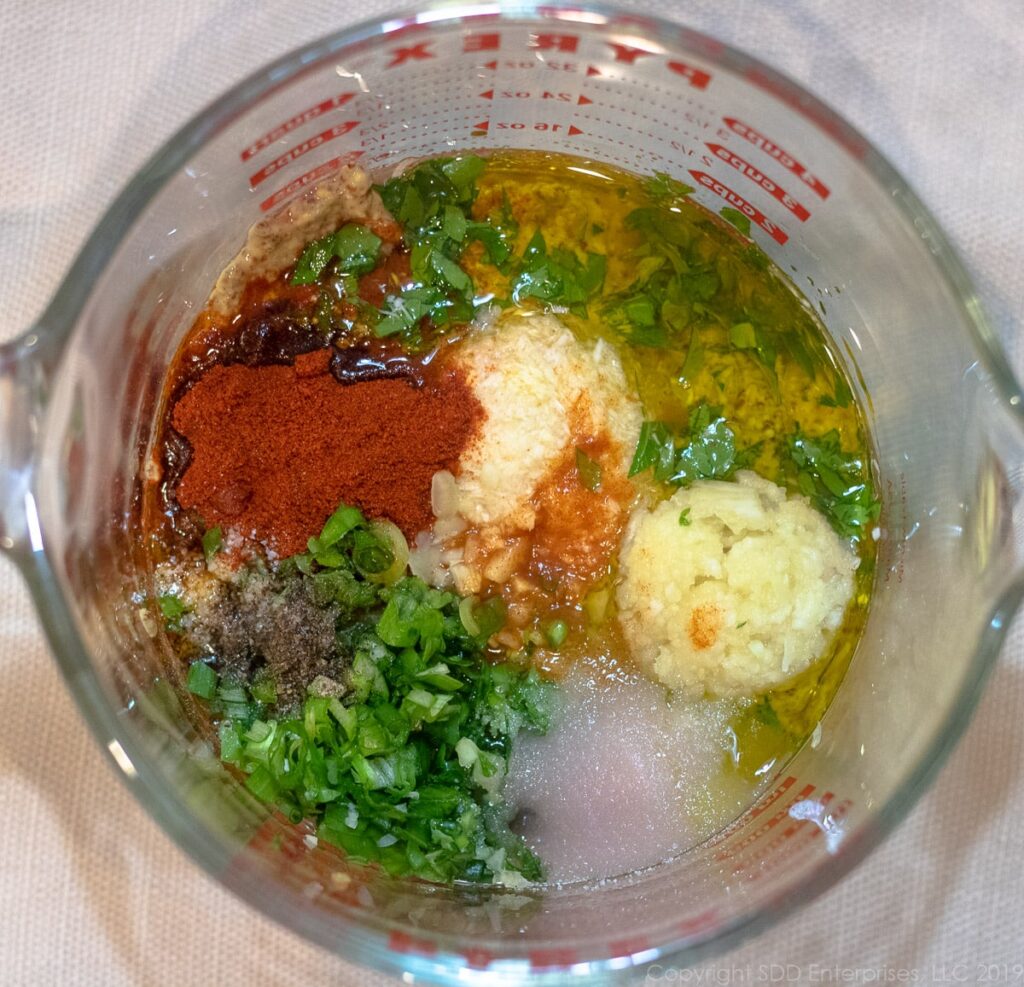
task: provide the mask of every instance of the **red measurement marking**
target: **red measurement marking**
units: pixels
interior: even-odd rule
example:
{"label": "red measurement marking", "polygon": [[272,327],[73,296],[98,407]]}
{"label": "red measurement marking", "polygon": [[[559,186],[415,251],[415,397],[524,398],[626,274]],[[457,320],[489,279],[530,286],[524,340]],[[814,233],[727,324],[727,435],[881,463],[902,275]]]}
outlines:
{"label": "red measurement marking", "polygon": [[770,220],[759,210],[730,188],[704,172],[697,170],[690,170],[690,174],[704,187],[710,190],[723,199],[732,207],[740,211],[781,245],[787,243],[788,235],[781,228]]}
{"label": "red measurement marking", "polygon": [[467,966],[473,969],[486,969],[495,960],[496,956],[493,952],[483,948],[469,948],[462,954]]}
{"label": "red measurement marking", "polygon": [[543,33],[531,35],[528,43],[529,47],[541,50],[555,50],[570,53],[576,53],[578,46],[579,36],[569,34]]}
{"label": "red measurement marking", "polygon": [[711,927],[716,923],[719,914],[717,909],[709,909],[704,912],[683,921],[676,926],[675,930],[677,934],[686,937],[702,932]]}
{"label": "red measurement marking", "polygon": [[578,960],[578,954],[576,950],[569,948],[553,948],[549,949],[531,951],[528,956],[531,969],[536,971],[545,970],[549,971],[558,970],[566,970]]}
{"label": "red measurement marking", "polygon": [[490,70],[496,70],[498,66],[498,60],[493,60],[486,63],[484,63],[483,67]]}
{"label": "red measurement marking", "polygon": [[586,75],[589,77],[600,76],[602,74],[599,69],[594,66],[590,65],[587,69]]}
{"label": "red measurement marking", "polygon": [[632,65],[636,62],[637,58],[648,55],[653,54],[652,52],[624,44],[612,42],[605,42],[612,48],[614,55],[616,61]]}
{"label": "red measurement marking", "polygon": [[[484,98],[492,99],[497,95],[503,99],[523,99],[538,98],[544,100],[551,100],[568,103],[574,101],[571,92],[557,92],[544,90],[538,94],[527,90],[504,90],[500,91],[490,90],[479,95]],[[593,101],[581,96],[577,102],[588,103]]]}
{"label": "red measurement marking", "polygon": [[651,944],[648,938],[641,936],[637,936],[628,938],[614,940],[609,943],[610,955],[614,957],[631,956],[651,949]]}
{"label": "red measurement marking", "polygon": [[792,776],[787,776],[773,791],[772,793],[763,799],[748,812],[747,818],[751,819],[755,818],[766,810],[783,795],[795,784],[797,779]]}
{"label": "red measurement marking", "polygon": [[806,221],[810,216],[809,211],[798,201],[790,195],[762,172],[744,159],[727,148],[719,144],[707,142],[707,146],[715,155],[765,190],[780,202],[802,222]]}
{"label": "red measurement marking", "polygon": [[496,32],[487,32],[489,33],[471,34],[465,36],[463,43],[463,53],[498,50],[500,47],[501,35]]}
{"label": "red measurement marking", "polygon": [[356,150],[337,157],[307,172],[295,179],[266,199],[260,205],[260,211],[267,212],[286,200],[301,189],[320,180],[344,164],[352,162],[363,154],[363,150]]}
{"label": "red measurement marking", "polygon": [[[839,823],[852,804],[849,800],[842,800],[832,812],[828,813],[820,820],[802,820],[788,829],[766,846],[758,847],[755,859],[749,860],[747,865],[757,870],[748,870],[744,877],[747,883],[754,883],[787,865],[813,842],[822,835],[828,823],[834,826]],[[833,796],[827,792],[821,802],[825,807]],[[743,871],[743,867],[736,867],[732,873],[739,875]]]}
{"label": "red measurement marking", "polygon": [[471,129],[475,132],[487,133],[489,129],[490,124],[490,120],[486,120],[480,122],[473,125]]}
{"label": "red measurement marking", "polygon": [[539,122],[529,123],[522,121],[514,121],[512,122],[498,122],[496,126],[497,130],[524,130],[531,129],[536,131],[557,133],[563,132],[570,136],[575,136],[585,132],[571,123],[567,129],[564,124],[559,123]]}
{"label": "red measurement marking", "polygon": [[733,117],[724,117],[723,121],[731,130],[776,160],[784,167],[795,175],[824,200],[829,196],[830,190],[800,162],[773,141],[752,127]]}
{"label": "red measurement marking", "polygon": [[667,66],[670,70],[686,79],[692,87],[701,90],[706,89],[711,80],[711,74],[681,61],[670,61]]}
{"label": "red measurement marking", "polygon": [[395,930],[390,933],[388,939],[388,948],[396,952],[407,953],[414,953],[424,955],[434,955],[437,951],[437,946],[432,941],[411,936],[404,932]]}
{"label": "red measurement marking", "polygon": [[410,46],[396,48],[391,50],[391,60],[384,68],[392,68],[413,60],[424,60],[436,57],[429,49],[430,41],[423,41]]}
{"label": "red measurement marking", "polygon": [[290,118],[261,137],[247,148],[241,152],[241,160],[246,161],[293,130],[333,109],[341,107],[353,99],[356,94],[348,91],[323,101]]}
{"label": "red measurement marking", "polygon": [[796,796],[794,801],[782,807],[764,823],[756,829],[750,831],[739,840],[725,847],[713,856],[716,861],[723,861],[736,856],[763,837],[782,821],[788,817],[789,809],[796,802],[809,797],[815,790],[813,785],[807,785]]}
{"label": "red measurement marking", "polygon": [[577,100],[577,105],[585,105],[592,104],[593,100],[581,94]]}
{"label": "red measurement marking", "polygon": [[[765,796],[762,800],[713,837],[708,843],[709,847],[716,846],[724,842],[735,833],[741,830],[751,821],[766,810],[797,782],[793,776],[788,776],[769,794]],[[731,847],[725,850],[726,855],[731,855]]]}
{"label": "red measurement marking", "polygon": [[250,178],[250,185],[253,189],[281,169],[293,161],[328,142],[346,134],[359,125],[359,121],[354,120],[344,122],[326,130],[296,145],[255,173]]}

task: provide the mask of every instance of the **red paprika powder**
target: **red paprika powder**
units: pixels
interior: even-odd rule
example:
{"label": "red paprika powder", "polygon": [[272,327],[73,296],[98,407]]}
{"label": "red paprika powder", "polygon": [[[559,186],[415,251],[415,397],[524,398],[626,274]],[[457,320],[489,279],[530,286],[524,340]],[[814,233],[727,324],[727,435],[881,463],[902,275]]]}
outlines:
{"label": "red paprika powder", "polygon": [[172,424],[191,444],[192,458],[175,492],[180,506],[197,512],[209,528],[216,525],[256,540],[283,558],[301,552],[340,502],[359,506],[368,516],[391,519],[409,537],[431,524],[430,492],[432,475],[442,468],[455,471],[459,456],[474,435],[485,412],[457,370],[434,371],[424,383],[405,379],[381,379],[342,384],[330,374],[331,349],[322,349],[296,357],[293,366],[214,366],[173,407]]}

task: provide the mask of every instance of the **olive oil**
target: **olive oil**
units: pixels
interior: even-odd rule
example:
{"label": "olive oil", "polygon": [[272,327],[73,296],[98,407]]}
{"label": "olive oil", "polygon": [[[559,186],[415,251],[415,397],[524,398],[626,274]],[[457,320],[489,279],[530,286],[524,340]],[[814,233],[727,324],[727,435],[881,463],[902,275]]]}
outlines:
{"label": "olive oil", "polygon": [[[691,410],[701,401],[722,410],[751,469],[772,481],[798,490],[786,440],[802,429],[817,436],[835,430],[843,449],[856,451],[864,462],[870,462],[868,439],[862,415],[826,331],[807,302],[764,253],[730,224],[689,200],[684,191],[660,179],[644,179],[593,161],[533,152],[500,152],[491,157],[479,180],[474,216],[503,226],[520,256],[539,229],[549,253],[564,249],[581,258],[593,253],[606,257],[603,292],[559,315],[582,340],[602,339],[616,351],[641,400],[645,416],[683,430]],[[867,534],[854,540],[860,560],[854,597],[827,653],[813,666],[738,712],[732,725],[736,746],[724,756],[725,773],[757,781],[775,772],[811,733],[835,694],[852,657],[866,619],[874,570],[875,541]],[[643,265],[653,267],[652,235],[664,232],[671,261],[693,273],[694,295],[681,300],[674,330],[657,334],[623,319],[615,303],[629,299]],[[614,631],[614,594],[597,624],[582,612],[589,642],[570,636],[568,648],[545,659],[549,671],[575,660],[592,648],[606,659],[623,660]],[[508,299],[511,281],[473,246],[463,258],[480,294]],[[636,212],[654,214],[654,221],[639,229]]]}

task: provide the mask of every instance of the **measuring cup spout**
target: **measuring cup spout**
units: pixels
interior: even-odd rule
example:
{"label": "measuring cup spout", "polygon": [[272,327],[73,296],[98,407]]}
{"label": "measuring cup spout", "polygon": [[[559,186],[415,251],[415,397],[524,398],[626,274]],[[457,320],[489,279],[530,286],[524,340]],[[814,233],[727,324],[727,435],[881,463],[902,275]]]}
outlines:
{"label": "measuring cup spout", "polygon": [[48,394],[52,355],[45,341],[45,334],[37,330],[30,330],[17,339],[0,347],[0,548],[16,556],[41,549],[42,541],[32,486],[34,467],[42,416]]}

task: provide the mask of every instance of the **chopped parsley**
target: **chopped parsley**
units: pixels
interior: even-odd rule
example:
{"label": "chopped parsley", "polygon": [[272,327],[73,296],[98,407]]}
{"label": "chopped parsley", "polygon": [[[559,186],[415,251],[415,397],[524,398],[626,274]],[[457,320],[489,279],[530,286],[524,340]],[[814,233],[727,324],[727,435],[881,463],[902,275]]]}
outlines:
{"label": "chopped parsley", "polygon": [[290,280],[291,285],[302,285],[315,283],[333,259],[338,259],[337,268],[340,273],[355,274],[367,273],[375,267],[378,261],[381,244],[381,239],[363,226],[355,224],[347,224],[337,231],[307,245],[296,264]]}
{"label": "chopped parsley", "polygon": [[571,250],[563,249],[549,250],[539,228],[531,238],[518,265],[517,272],[511,287],[511,298],[516,304],[529,297],[583,312],[585,303],[603,288],[606,271],[606,256],[589,251],[583,261]]}
{"label": "chopped parsley", "polygon": [[694,192],[694,188],[675,179],[663,172],[655,172],[654,176],[645,180],[644,185],[644,190],[653,201],[661,203],[686,198]]}
{"label": "chopped parsley", "polygon": [[652,467],[657,481],[679,486],[687,486],[699,479],[725,479],[752,458],[757,449],[749,449],[742,453],[737,452],[735,436],[719,410],[700,401],[689,414],[688,438],[678,439],[666,423],[658,421],[646,421],[642,424],[639,438],[629,472],[630,478]]}
{"label": "chopped parsley", "polygon": [[751,226],[750,218],[742,212],[731,207],[723,207],[720,211],[720,215],[724,219],[738,230],[742,234],[749,237]]}
{"label": "chopped parsley", "polygon": [[476,195],[476,179],[485,167],[484,159],[470,155],[426,161],[378,188],[384,204],[403,228],[403,238],[409,250],[413,285],[400,293],[388,295],[375,328],[378,336],[403,335],[414,340],[420,323],[427,317],[436,326],[471,320],[475,308],[474,287],[472,280],[459,264],[463,251],[472,241],[480,241],[490,262],[502,268],[510,257],[509,234],[498,225],[473,220],[471,214]]}
{"label": "chopped parsley", "polygon": [[819,437],[813,438],[800,431],[788,438],[787,445],[790,457],[797,471],[796,479],[798,487],[829,520],[834,528],[842,537],[862,539],[868,527],[880,516],[880,502],[874,495],[867,464],[859,454],[842,450],[839,432],[834,429]]}
{"label": "chopped parsley", "polygon": [[600,464],[589,456],[582,448],[576,446],[575,453],[575,465],[580,484],[586,489],[592,491],[600,490],[602,479],[602,468]]}

